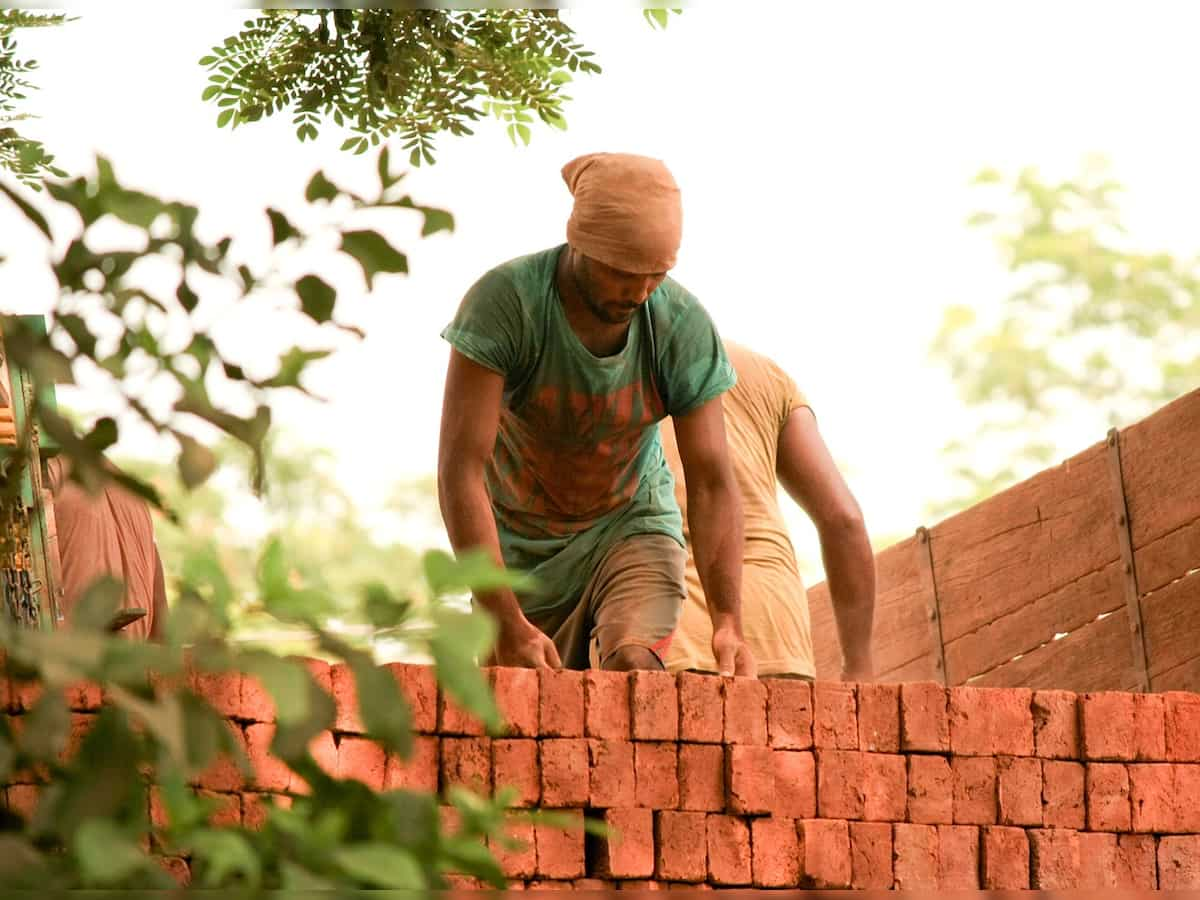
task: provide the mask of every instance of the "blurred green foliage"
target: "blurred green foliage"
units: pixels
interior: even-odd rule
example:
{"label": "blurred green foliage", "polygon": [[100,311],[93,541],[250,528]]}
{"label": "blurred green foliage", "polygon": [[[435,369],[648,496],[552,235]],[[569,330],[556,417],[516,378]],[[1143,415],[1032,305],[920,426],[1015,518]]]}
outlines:
{"label": "blurred green foliage", "polygon": [[68,20],[61,14],[0,8],[0,170],[9,170],[23,183],[36,190],[40,188],[41,180],[47,176],[66,176],[65,172],[53,164],[54,157],[38,141],[22,136],[11,123],[29,118],[31,114],[18,112],[20,101],[27,99],[27,92],[35,87],[27,78],[37,67],[37,61],[23,59],[18,56],[15,34],[17,29],[57,26]]}
{"label": "blurred green foliage", "polygon": [[[1103,159],[1089,159],[1075,178],[1052,182],[1030,167],[1010,177],[989,169],[975,179],[985,201],[969,223],[991,236],[1008,271],[1010,288],[995,316],[979,312],[974,304],[950,306],[932,348],[933,358],[946,366],[972,416],[970,430],[945,448],[945,459],[963,491],[934,506],[933,515],[946,515],[973,504],[1104,437],[1108,428],[1130,424],[1164,403],[1200,385],[1200,258],[1140,247],[1122,225],[1118,201],[1121,189]],[[989,450],[1003,461],[991,466],[981,463]]]}

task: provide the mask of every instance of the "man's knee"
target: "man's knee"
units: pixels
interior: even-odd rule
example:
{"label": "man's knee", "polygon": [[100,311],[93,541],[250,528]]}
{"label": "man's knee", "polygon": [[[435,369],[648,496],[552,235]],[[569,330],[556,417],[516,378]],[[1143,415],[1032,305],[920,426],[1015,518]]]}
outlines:
{"label": "man's knee", "polygon": [[617,671],[650,670],[663,670],[664,666],[658,656],[649,648],[633,645],[627,645],[618,648],[609,655],[602,665],[602,669]]}

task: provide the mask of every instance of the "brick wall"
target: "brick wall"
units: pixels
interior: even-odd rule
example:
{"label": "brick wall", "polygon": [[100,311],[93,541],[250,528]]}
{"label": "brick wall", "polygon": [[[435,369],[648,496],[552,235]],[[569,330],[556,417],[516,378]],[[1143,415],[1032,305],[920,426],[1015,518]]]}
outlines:
{"label": "brick wall", "polygon": [[[326,770],[380,789],[514,786],[520,806],[556,809],[605,821],[620,834],[610,842],[585,836],[581,830],[513,825],[523,849],[497,850],[515,887],[770,887],[953,888],[1200,887],[1200,693],[1098,694],[940,686],[929,683],[873,685],[734,680],[692,675],[494,669],[489,673],[511,728],[504,737],[485,735],[479,723],[440,697],[429,668],[389,665],[414,707],[417,736],[415,756],[405,764],[363,738],[354,706],[353,681],[345,667],[311,666],[337,701],[337,722],[314,746]],[[267,803],[286,802],[305,785],[267,751],[274,717],[269,699],[252,680],[222,675],[197,684],[224,715],[255,766],[250,780],[227,762],[217,763],[194,786],[222,801],[218,817],[254,826]],[[73,741],[84,733],[100,702],[98,690],[72,690]],[[8,806],[28,813],[37,799],[36,773],[26,773],[3,791]],[[6,686],[0,701],[17,728],[31,698]],[[187,878],[187,860],[164,860],[182,878]],[[161,815],[151,795],[151,816]]]}

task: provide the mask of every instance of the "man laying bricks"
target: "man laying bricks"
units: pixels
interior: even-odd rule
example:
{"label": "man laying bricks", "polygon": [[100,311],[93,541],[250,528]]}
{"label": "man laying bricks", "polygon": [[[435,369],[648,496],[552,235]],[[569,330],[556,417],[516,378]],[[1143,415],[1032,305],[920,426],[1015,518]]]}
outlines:
{"label": "man laying bricks", "polygon": [[[815,677],[815,669],[807,600],[778,500],[776,478],[810,517],[817,529],[843,653],[843,680],[868,681],[874,676],[871,642],[875,579],[873,555],[859,506],[834,463],[819,432],[812,409],[791,378],[770,359],[727,340],[725,348],[737,374],[737,383],[723,398],[727,438],[744,509],[743,619],[746,638],[761,676]],[[666,658],[669,670],[717,671],[708,645],[711,627],[704,612],[705,594],[690,558],[686,578],[688,593],[680,623]],[[686,511],[688,498],[682,484],[684,473],[672,428],[661,426],[667,459],[679,481],[677,500]]]}
{"label": "man laying bricks", "polygon": [[742,527],[740,504],[726,446],[720,397],[736,380],[714,326],[697,299],[666,274],[674,266],[681,235],[680,191],[667,168],[657,160],[623,154],[589,154],[567,164],[561,172],[575,200],[564,245],[519,258],[490,270],[471,287],[443,335],[452,345],[445,386],[439,453],[439,500],[454,550],[486,549],[496,562],[530,572],[539,588],[519,596],[508,589],[476,592],[475,600],[497,617],[499,633],[493,661],[500,665],[587,669],[592,642],[602,669],[659,669],[685,594],[682,520],[659,440],[658,420],[673,414],[688,494],[695,563],[708,600],[714,663],[722,673],[753,675],[753,663],[742,634],[740,607]]}

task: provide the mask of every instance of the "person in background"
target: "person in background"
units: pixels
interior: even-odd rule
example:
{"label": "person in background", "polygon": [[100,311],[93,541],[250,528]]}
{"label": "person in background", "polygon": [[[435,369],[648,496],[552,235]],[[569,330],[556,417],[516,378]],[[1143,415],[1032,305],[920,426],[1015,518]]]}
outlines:
{"label": "person in background", "polygon": [[595,153],[574,159],[561,172],[575,200],[564,244],[510,261],[487,272],[471,287],[443,336],[452,346],[442,409],[438,479],[439,502],[454,551],[484,550],[496,563],[527,571],[537,579],[538,589],[519,593],[506,588],[475,592],[475,601],[495,615],[500,629],[492,661],[498,665],[587,669],[593,661],[605,670],[663,669],[662,655],[675,629],[684,595],[685,548],[672,477],[663,458],[657,422],[672,414],[688,488],[695,567],[708,599],[710,653],[721,673],[752,675],[753,663],[743,638],[740,614],[741,512],[725,439],[720,397],[735,380],[714,325],[696,297],[668,276],[680,245],[682,214],[679,189],[663,162],[629,154]]}
{"label": "person in background", "polygon": [[[132,639],[161,640],[165,626],[167,607],[163,566],[158,552],[150,510],[146,502],[110,479],[98,493],[93,495],[69,478],[69,462],[57,456],[47,463],[47,467],[59,548],[63,611],[66,627],[70,628],[73,609],[95,580],[107,575],[119,580],[124,586],[121,608],[113,627],[119,635]],[[137,610],[145,610],[145,615],[135,618]]]}
{"label": "person in background", "polygon": [[[726,432],[744,512],[743,589],[743,628],[760,676],[816,677],[807,599],[778,500],[777,481],[811,518],[819,535],[825,570],[843,653],[842,680],[867,682],[875,676],[871,644],[875,591],[874,559],[861,510],[821,438],[812,409],[791,378],[771,359],[726,340],[725,349],[737,373],[737,385],[722,397]],[[710,637],[703,586],[689,557],[686,579],[688,593],[677,632],[667,654],[667,669],[716,672],[708,644]],[[677,480],[677,501],[686,509],[685,472],[680,464],[673,428],[662,424],[664,451]]]}

